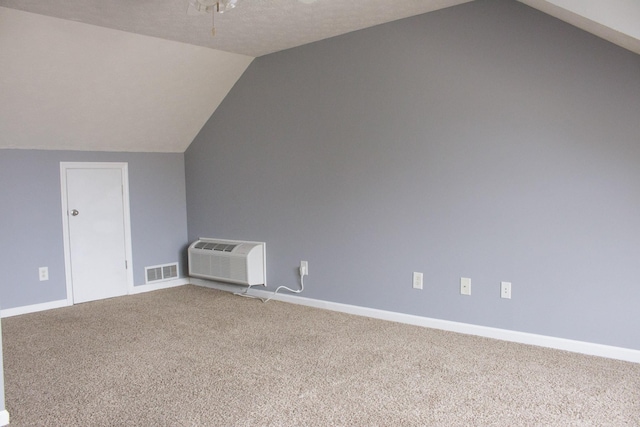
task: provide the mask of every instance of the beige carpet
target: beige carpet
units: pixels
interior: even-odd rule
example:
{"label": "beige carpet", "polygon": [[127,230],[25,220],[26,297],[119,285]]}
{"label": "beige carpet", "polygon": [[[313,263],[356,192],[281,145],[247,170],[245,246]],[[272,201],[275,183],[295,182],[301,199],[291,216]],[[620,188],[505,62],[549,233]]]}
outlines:
{"label": "beige carpet", "polygon": [[3,319],[6,400],[12,426],[608,426],[640,426],[640,365],[376,320],[272,301],[265,303],[191,285],[177,288],[77,305],[71,307]]}

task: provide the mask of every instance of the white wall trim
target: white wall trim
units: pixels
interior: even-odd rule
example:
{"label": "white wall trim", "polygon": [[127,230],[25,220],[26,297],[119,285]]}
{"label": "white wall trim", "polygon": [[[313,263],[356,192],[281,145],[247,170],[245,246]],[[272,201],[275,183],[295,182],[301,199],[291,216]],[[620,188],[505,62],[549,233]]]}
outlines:
{"label": "white wall trim", "polygon": [[0,317],[4,318],[9,317],[42,311],[64,307],[72,305],[67,299],[63,300],[60,300],[18,307],[5,309],[0,310]]}
{"label": "white wall trim", "polygon": [[9,417],[9,413],[7,410],[3,410],[1,411],[0,412],[0,426],[4,426],[9,425],[10,415]]}
{"label": "white wall trim", "polygon": [[134,286],[130,294],[136,294],[175,287],[185,285],[190,283],[190,280],[187,278],[180,278],[176,279],[147,284],[144,285]]}
{"label": "white wall trim", "polygon": [[[64,300],[60,300],[12,308],[4,309],[0,310],[0,317],[3,318],[53,309],[70,306],[74,304],[66,299]],[[191,283],[191,280],[187,278],[181,278],[174,280],[151,284],[147,285],[135,286],[131,294],[137,294],[174,287],[181,286]]]}
{"label": "white wall trim", "polygon": [[[272,292],[252,288],[249,294],[262,298],[271,297],[275,300],[334,311],[413,325],[490,338],[506,341],[543,347],[631,362],[640,363],[640,350],[605,345],[516,331],[424,317],[364,307],[302,297],[288,294],[276,294],[274,297]],[[191,284],[227,291],[236,292],[244,289],[244,287],[226,285],[215,282],[191,278]]]}

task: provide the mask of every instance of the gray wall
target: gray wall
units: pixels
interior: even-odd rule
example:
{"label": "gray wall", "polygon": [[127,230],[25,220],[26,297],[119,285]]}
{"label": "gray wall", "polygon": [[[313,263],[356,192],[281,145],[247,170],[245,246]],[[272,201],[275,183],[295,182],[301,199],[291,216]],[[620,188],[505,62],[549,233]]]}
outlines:
{"label": "gray wall", "polygon": [[[640,282],[640,57],[515,1],[479,1],[375,27],[256,59],[185,153],[189,239],[205,236],[267,241],[268,287],[296,284],[299,260],[309,260],[310,271],[304,296],[424,316],[631,348],[640,350]],[[411,289],[412,271],[424,271],[425,290]],[[513,282],[513,300],[499,297],[499,281]],[[462,276],[472,278],[472,296],[460,296],[459,281]]]}
{"label": "gray wall", "polygon": [[[3,309],[66,299],[60,185],[60,161],[102,162],[128,162],[134,279],[135,286],[145,284],[143,267],[179,261],[183,267],[182,257],[187,240],[184,154],[146,153],[117,153],[31,150],[12,150],[2,149],[0,153],[0,242],[0,302]],[[49,266],[49,281],[38,281],[38,269],[42,266]]]}

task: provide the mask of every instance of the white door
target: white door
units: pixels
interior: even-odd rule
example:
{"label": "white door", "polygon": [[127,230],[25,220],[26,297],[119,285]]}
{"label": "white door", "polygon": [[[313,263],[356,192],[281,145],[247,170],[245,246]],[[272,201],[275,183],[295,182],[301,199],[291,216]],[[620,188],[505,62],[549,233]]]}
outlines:
{"label": "white door", "polygon": [[125,229],[125,206],[123,180],[123,171],[119,166],[95,168],[65,168],[66,188],[66,216],[68,223],[68,246],[70,277],[73,303],[78,303],[124,295],[128,290],[127,257],[127,243]]}

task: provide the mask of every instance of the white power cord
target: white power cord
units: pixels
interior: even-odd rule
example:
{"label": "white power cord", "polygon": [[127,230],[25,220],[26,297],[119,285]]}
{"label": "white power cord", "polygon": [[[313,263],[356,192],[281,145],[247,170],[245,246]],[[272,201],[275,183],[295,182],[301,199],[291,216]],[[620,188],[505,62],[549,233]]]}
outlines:
{"label": "white power cord", "polygon": [[290,288],[286,286],[280,286],[276,288],[276,289],[270,297],[265,299],[260,297],[248,294],[248,292],[251,287],[257,285],[250,285],[246,288],[244,292],[233,293],[235,295],[250,298],[258,299],[265,303],[274,298],[277,293],[282,289],[288,290],[293,293],[301,293],[304,289],[304,276],[308,274],[300,267],[300,289],[295,290]]}

